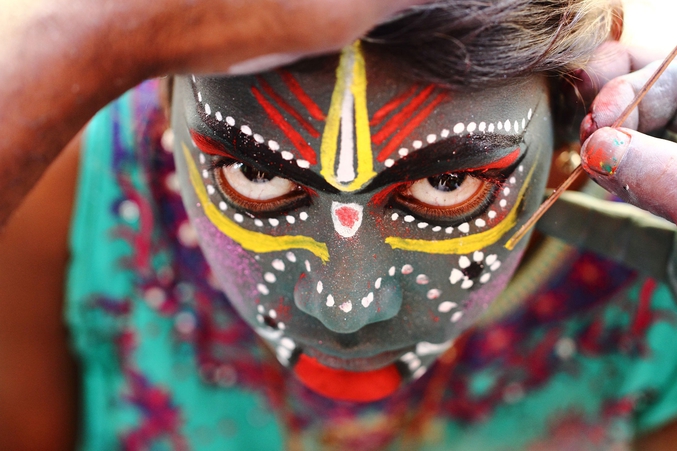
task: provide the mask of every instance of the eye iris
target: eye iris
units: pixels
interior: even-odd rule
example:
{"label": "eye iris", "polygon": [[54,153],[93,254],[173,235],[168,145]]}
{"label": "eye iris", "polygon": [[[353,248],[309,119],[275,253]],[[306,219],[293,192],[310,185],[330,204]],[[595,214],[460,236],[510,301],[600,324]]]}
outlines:
{"label": "eye iris", "polygon": [[268,173],[260,171],[250,166],[238,163],[238,168],[247,179],[254,183],[267,183],[275,177]]}
{"label": "eye iris", "polygon": [[466,173],[446,173],[437,176],[429,177],[428,181],[432,187],[439,191],[444,192],[449,192],[453,191],[457,189],[461,186],[464,181],[466,177]]}

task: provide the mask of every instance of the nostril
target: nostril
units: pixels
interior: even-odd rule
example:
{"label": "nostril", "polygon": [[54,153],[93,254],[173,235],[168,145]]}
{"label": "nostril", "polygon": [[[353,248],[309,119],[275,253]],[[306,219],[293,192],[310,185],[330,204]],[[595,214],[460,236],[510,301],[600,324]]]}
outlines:
{"label": "nostril", "polygon": [[359,340],[357,334],[352,333],[350,334],[337,334],[336,339],[337,343],[344,349],[348,349],[356,347],[359,344]]}

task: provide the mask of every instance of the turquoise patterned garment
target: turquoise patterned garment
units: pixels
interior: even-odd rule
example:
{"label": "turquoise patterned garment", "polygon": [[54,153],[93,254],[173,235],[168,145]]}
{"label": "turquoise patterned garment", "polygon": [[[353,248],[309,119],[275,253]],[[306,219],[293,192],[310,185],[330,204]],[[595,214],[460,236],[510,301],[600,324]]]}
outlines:
{"label": "turquoise patterned garment", "polygon": [[146,82],[99,113],[89,126],[84,140],[77,204],[71,234],[72,260],[68,286],[67,318],[83,368],[82,450],[274,450],[278,449],[377,450],[626,450],[635,435],[663,425],[677,415],[677,310],[667,288],[592,254],[569,252],[563,257],[556,274],[506,316],[465,334],[456,344],[454,358],[435,365],[425,376],[383,401],[366,404],[336,403],[306,390],[275,361],[216,288],[180,202],[171,153],[162,149],[161,139],[166,123],[157,104],[157,82]]}

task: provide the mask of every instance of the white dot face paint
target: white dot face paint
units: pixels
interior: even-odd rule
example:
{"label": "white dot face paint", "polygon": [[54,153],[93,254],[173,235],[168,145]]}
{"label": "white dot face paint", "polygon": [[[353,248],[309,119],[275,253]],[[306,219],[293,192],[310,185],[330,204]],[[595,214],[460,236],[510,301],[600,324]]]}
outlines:
{"label": "white dot face paint", "polygon": [[[407,380],[419,377],[445,348],[444,344],[474,323],[478,311],[499,293],[516,264],[513,255],[502,247],[505,239],[497,230],[512,210],[528,175],[534,173],[535,155],[548,153],[531,136],[546,136],[550,127],[541,126],[547,100],[542,94],[522,101],[526,89],[492,96],[490,88],[472,96],[464,92],[441,98],[440,108],[399,140],[379,131],[412,100],[406,98],[398,108],[384,115],[380,123],[374,116],[385,103],[412,90],[410,84],[402,85],[367,64],[367,127],[360,125],[358,90],[351,90],[352,100],[340,98],[336,140],[325,138],[333,94],[332,85],[316,89],[321,80],[335,80],[335,67],[319,78],[298,72],[291,74],[323,115],[319,120],[290,91],[281,77],[288,69],[255,77],[233,77],[221,80],[197,77],[196,89],[177,96],[176,102],[197,101],[194,93],[201,92],[203,99],[198,108],[185,108],[186,121],[191,132],[212,128],[215,136],[230,138],[224,145],[229,152],[242,151],[233,157],[256,169],[245,173],[252,183],[268,183],[257,172],[270,167],[274,174],[312,192],[312,201],[271,212],[256,212],[257,203],[245,208],[228,196],[211,166],[220,160],[214,153],[202,153],[186,131],[186,124],[175,123],[177,164],[182,192],[211,268],[235,308],[262,336],[269,337],[279,360],[291,366],[292,357],[315,351],[367,370],[353,352],[336,339],[345,333],[365,334],[361,358],[403,348],[413,354],[403,366]],[[389,186],[434,176],[440,161],[431,149],[442,149],[449,144],[486,140],[489,133],[511,135],[524,132],[524,143],[516,144],[521,150],[518,170],[501,175],[485,205],[456,211],[449,217],[428,216],[393,199]],[[263,95],[302,139],[294,141],[281,131],[252,94],[252,87],[260,90],[263,79],[308,123],[302,125],[262,91]],[[504,157],[510,146],[484,149],[481,159],[470,146],[457,154],[444,155],[446,163],[439,174],[490,164]],[[187,177],[187,159],[181,145],[186,145],[196,167],[200,185],[193,187]],[[527,191],[518,214],[519,220],[532,209],[534,188]],[[394,179],[363,189],[389,168]],[[433,93],[421,106],[437,99],[439,88],[420,86],[414,95],[431,88]],[[541,104],[533,124],[525,121],[527,110]],[[418,175],[411,164],[424,162],[426,172]],[[381,205],[373,199],[378,192],[386,200]],[[324,189],[331,176],[336,190]],[[209,123],[205,122],[205,103],[210,107]],[[209,197],[195,199],[200,187]],[[326,142],[336,142],[336,149],[328,150]],[[538,134],[531,133],[533,125],[539,124]],[[405,240],[407,245],[397,249],[395,244]],[[358,136],[366,129],[370,139]],[[499,236],[495,242],[482,237]],[[420,243],[436,243],[419,249]],[[394,128],[396,134],[407,122]]]}

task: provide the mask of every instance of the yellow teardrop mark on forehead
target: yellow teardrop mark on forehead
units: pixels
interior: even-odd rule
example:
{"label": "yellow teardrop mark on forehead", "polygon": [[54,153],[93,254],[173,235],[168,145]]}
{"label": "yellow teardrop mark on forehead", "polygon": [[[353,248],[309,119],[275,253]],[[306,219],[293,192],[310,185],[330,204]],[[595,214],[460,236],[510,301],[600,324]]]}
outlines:
{"label": "yellow teardrop mark on forehead", "polygon": [[190,181],[206,216],[218,230],[236,242],[245,249],[257,253],[263,253],[281,251],[293,249],[304,249],[311,252],[326,263],[330,258],[326,244],[318,242],[312,238],[304,236],[273,236],[249,230],[242,227],[222,214],[210,200],[195,163],[186,145],[182,144],[183,151],[187,166]]}
{"label": "yellow teardrop mark on forehead", "polygon": [[435,254],[466,254],[481,250],[497,242],[510,230],[516,225],[517,221],[518,211],[538,162],[539,161],[535,161],[533,166],[527,175],[523,184],[518,194],[516,203],[505,218],[498,224],[489,230],[479,233],[461,237],[445,240],[430,240],[408,239],[396,237],[387,237],[384,241],[394,249]]}
{"label": "yellow teardrop mark on forehead", "polygon": [[359,41],[342,50],[336,77],[336,82],[322,137],[320,150],[321,174],[331,185],[342,191],[351,192],[359,190],[375,177],[367,101],[367,85],[366,66]]}

